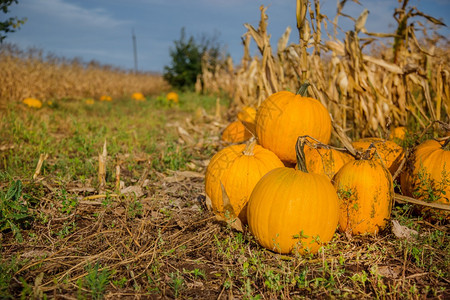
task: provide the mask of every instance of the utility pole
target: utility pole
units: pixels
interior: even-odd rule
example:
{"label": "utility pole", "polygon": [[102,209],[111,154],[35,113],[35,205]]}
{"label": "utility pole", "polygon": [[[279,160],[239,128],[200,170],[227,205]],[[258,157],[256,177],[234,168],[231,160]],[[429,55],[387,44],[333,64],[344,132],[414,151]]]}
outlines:
{"label": "utility pole", "polygon": [[134,33],[134,28],[132,28],[132,37],[133,45],[134,61],[134,69],[135,73],[137,73],[138,67],[137,54],[136,37]]}

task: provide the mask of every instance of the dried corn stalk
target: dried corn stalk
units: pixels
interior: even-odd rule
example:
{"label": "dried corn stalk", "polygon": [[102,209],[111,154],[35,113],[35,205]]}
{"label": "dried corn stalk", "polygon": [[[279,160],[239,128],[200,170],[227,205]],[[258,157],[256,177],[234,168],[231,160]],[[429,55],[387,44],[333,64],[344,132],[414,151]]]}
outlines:
{"label": "dried corn stalk", "polygon": [[[367,9],[356,19],[344,14],[346,0],[338,2],[337,14],[332,23],[334,34],[326,33],[329,40],[323,40],[321,35],[328,26],[329,18],[320,11],[320,1],[314,0],[314,8],[308,0],[297,0],[297,27],[299,34],[299,43],[287,45],[291,31],[289,27],[278,42],[275,54],[270,44],[270,35],[267,31],[267,21],[266,8],[261,7],[261,19],[257,28],[245,23],[248,32],[243,36],[244,56],[239,66],[233,70],[229,61],[226,67],[218,66],[213,75],[207,72],[202,75],[208,79],[208,86],[204,86],[204,91],[228,91],[233,100],[234,109],[243,105],[250,105],[257,107],[271,93],[284,89],[295,91],[302,81],[306,79],[311,83],[310,94],[320,100],[328,109],[333,116],[334,120],[346,133],[355,138],[362,136],[378,136],[387,130],[387,120],[389,117],[393,126],[404,125],[410,122],[414,122],[424,127],[433,120],[449,121],[450,103],[449,94],[450,46],[436,47],[439,38],[418,40],[413,26],[409,19],[415,16],[422,17],[436,25],[443,25],[440,21],[421,12],[415,7],[409,8],[407,0],[402,1],[394,16],[398,23],[397,30],[393,33],[381,33],[367,32],[365,26],[366,20],[370,17]],[[343,40],[337,40],[338,16],[349,18],[355,22],[354,29],[346,32]],[[250,57],[249,46],[253,39],[261,55]],[[383,45],[385,38],[394,38],[394,45],[391,49]],[[372,51],[364,50],[371,45]],[[210,67],[205,65],[204,71]]]}

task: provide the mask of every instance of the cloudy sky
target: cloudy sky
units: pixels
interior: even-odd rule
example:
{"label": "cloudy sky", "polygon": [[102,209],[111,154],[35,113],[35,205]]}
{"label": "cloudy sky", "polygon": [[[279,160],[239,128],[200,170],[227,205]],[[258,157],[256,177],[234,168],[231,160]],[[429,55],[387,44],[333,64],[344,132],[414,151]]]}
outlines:
{"label": "cloudy sky", "polygon": [[[134,28],[137,40],[138,70],[162,72],[165,65],[170,63],[169,49],[180,36],[181,28],[185,27],[187,35],[197,37],[218,35],[219,42],[224,45],[236,64],[240,61],[243,51],[240,38],[246,31],[243,23],[249,23],[257,28],[260,17],[259,5],[269,6],[267,12],[269,19],[268,31],[272,35],[271,44],[275,44],[288,25],[292,27],[290,42],[297,42],[298,34],[295,28],[295,0],[19,0],[19,4],[10,6],[11,11],[8,15],[28,19],[24,26],[18,31],[9,35],[5,41],[16,44],[22,48],[35,47],[59,56],[70,58],[77,57],[87,62],[93,60],[131,70],[134,65],[131,33]],[[392,16],[394,9],[399,3],[395,0],[360,0],[361,5],[348,1],[343,12],[356,18],[366,7],[370,12],[366,26],[367,30],[373,32],[393,32],[395,22]],[[450,27],[450,0],[411,0],[410,4],[415,6],[424,12],[442,20]],[[337,0],[321,0],[322,11],[332,19],[335,15]],[[340,23],[344,29],[349,29],[352,24],[341,17]],[[439,30],[440,34],[450,38],[449,27]]]}

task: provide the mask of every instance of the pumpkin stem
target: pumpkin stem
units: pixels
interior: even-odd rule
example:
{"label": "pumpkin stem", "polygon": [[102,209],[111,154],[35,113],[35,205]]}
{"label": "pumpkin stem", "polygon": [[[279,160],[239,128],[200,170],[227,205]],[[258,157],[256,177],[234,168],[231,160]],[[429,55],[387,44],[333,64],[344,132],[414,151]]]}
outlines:
{"label": "pumpkin stem", "polygon": [[442,149],[448,151],[450,151],[450,138],[448,138],[444,143],[442,146]]}
{"label": "pumpkin stem", "polygon": [[254,148],[256,144],[256,139],[251,139],[249,143],[248,143],[243,151],[243,154],[249,156],[253,156],[254,154]]}
{"label": "pumpkin stem", "polygon": [[297,90],[297,95],[301,95],[303,97],[307,96],[306,95],[308,86],[310,86],[310,83],[307,81],[305,81],[300,87],[298,91]]}
{"label": "pumpkin stem", "polygon": [[303,172],[308,173],[305,160],[304,147],[306,138],[304,137],[299,137],[297,141],[296,147],[296,151],[297,165],[299,170]]}
{"label": "pumpkin stem", "polygon": [[[371,143],[367,149],[360,153],[360,156],[356,159],[359,160],[371,160],[373,157],[376,151],[376,149],[374,143]],[[375,149],[375,151],[372,150]]]}

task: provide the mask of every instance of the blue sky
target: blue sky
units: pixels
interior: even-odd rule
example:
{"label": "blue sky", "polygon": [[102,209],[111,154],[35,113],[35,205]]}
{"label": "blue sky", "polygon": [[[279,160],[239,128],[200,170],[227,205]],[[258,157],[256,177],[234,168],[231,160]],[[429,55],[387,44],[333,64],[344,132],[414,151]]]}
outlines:
{"label": "blue sky", "polygon": [[[185,27],[188,36],[200,37],[202,34],[211,36],[218,33],[220,43],[226,46],[227,51],[232,57],[235,64],[239,63],[243,53],[241,37],[246,31],[243,23],[249,23],[257,28],[260,17],[260,5],[269,6],[267,12],[269,19],[268,31],[272,36],[271,41],[274,46],[288,25],[292,27],[290,42],[297,42],[298,36],[295,25],[295,0],[116,0],[19,0],[19,4],[11,6],[11,11],[7,16],[27,17],[27,22],[19,31],[10,34],[5,41],[16,44],[21,48],[34,47],[68,58],[78,57],[87,62],[93,60],[131,70],[134,65],[131,33],[133,27],[137,38],[138,70],[162,72],[165,65],[170,63],[169,49],[180,36],[181,28]],[[362,5],[355,4],[349,0],[343,12],[356,18],[366,7],[370,12],[366,25],[367,30],[371,32],[393,32],[395,22],[392,16],[394,9],[399,3],[395,0],[382,0],[376,1],[360,0]],[[424,12],[442,20],[450,27],[450,0],[411,0],[409,4],[414,5]],[[321,0],[322,12],[333,19],[336,13],[336,0]],[[340,24],[346,30],[353,24],[340,16]],[[450,39],[449,27],[440,29],[439,33]]]}

